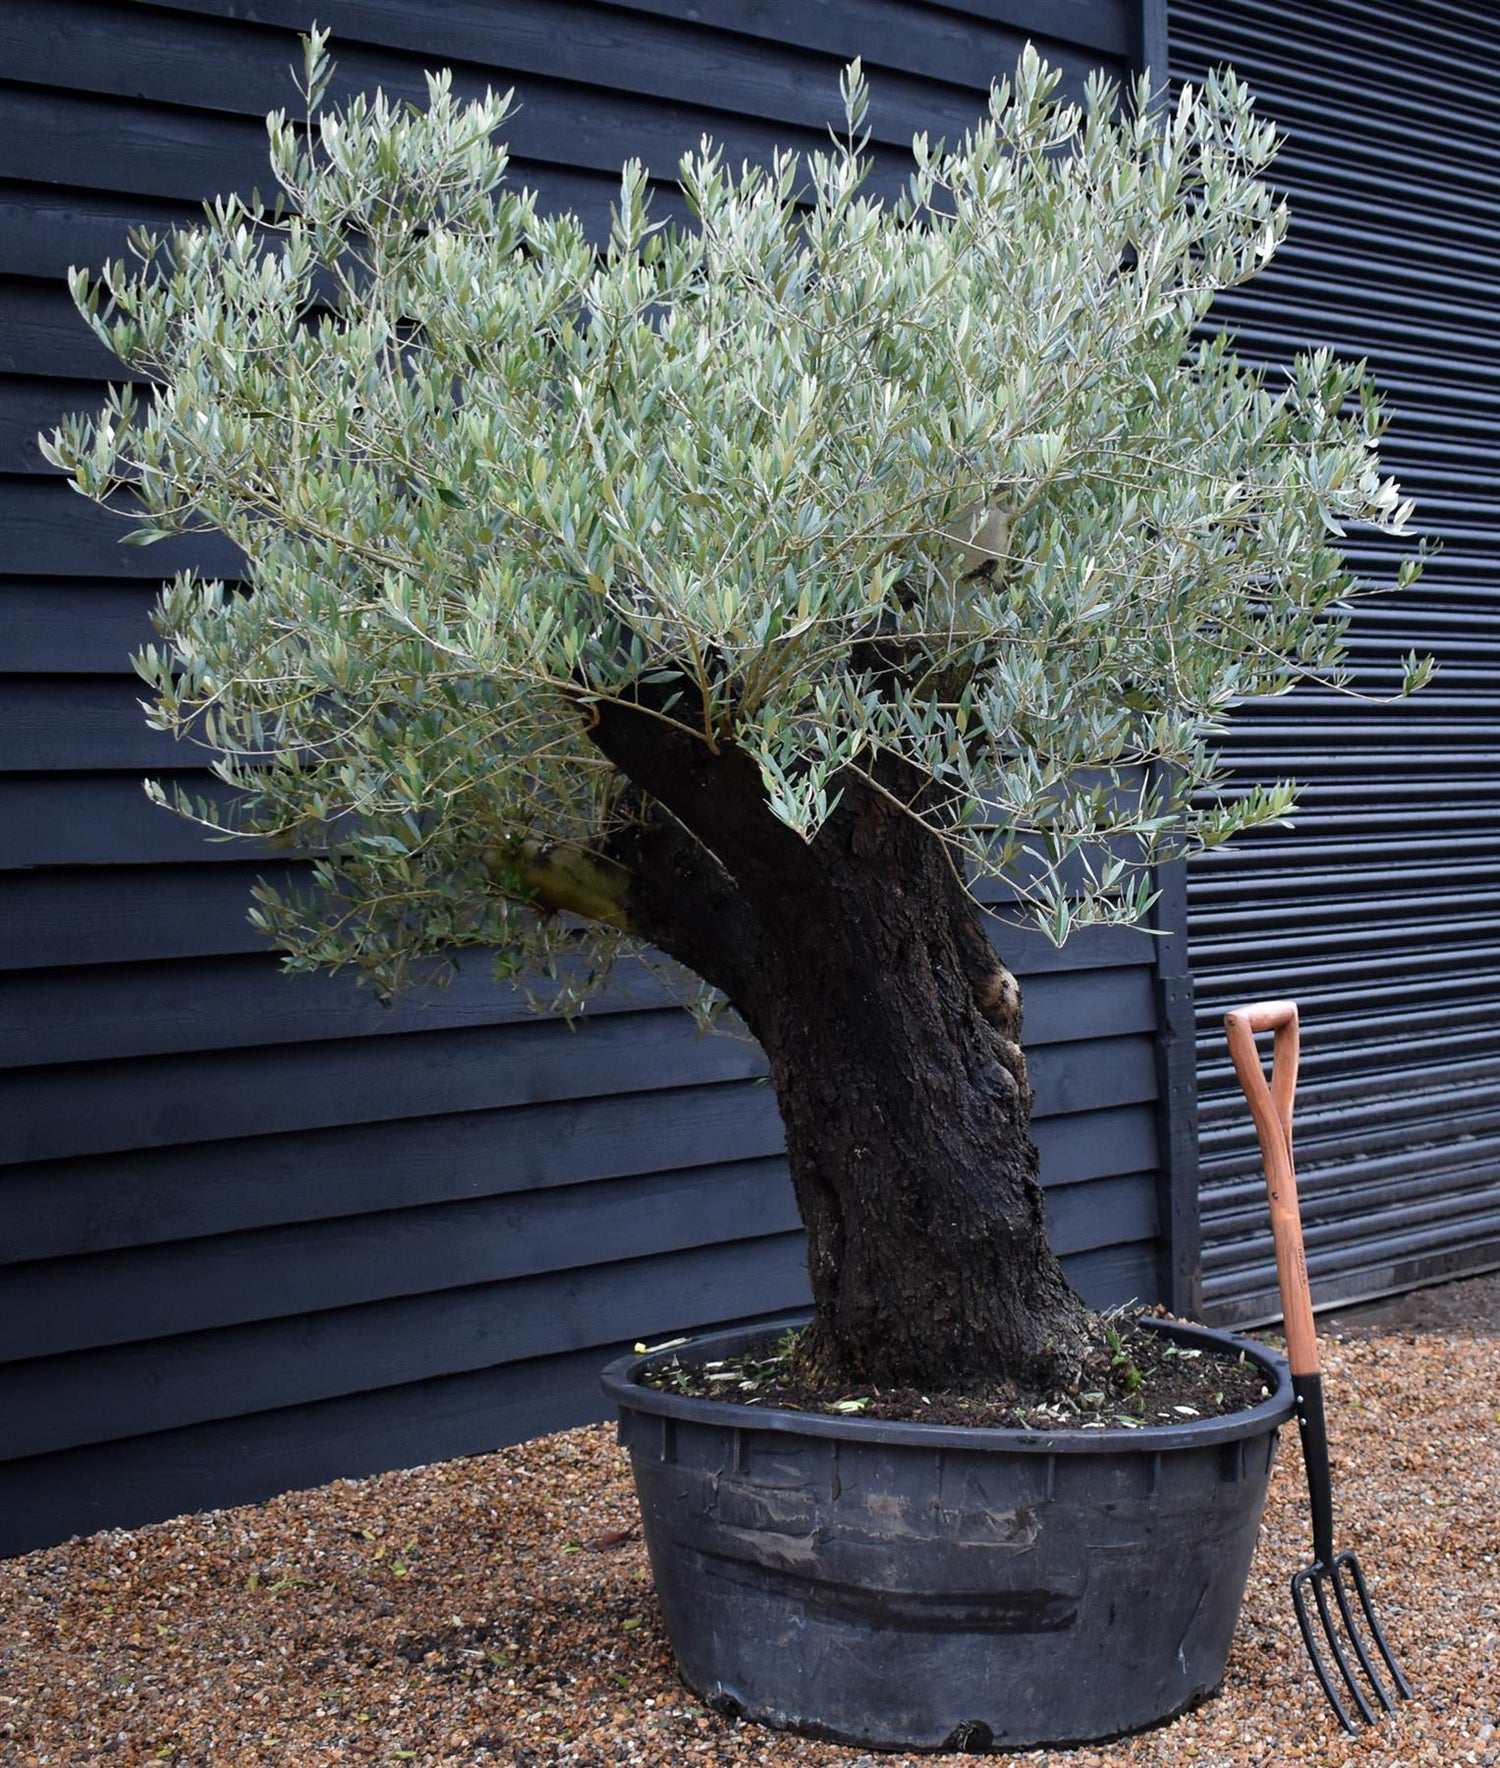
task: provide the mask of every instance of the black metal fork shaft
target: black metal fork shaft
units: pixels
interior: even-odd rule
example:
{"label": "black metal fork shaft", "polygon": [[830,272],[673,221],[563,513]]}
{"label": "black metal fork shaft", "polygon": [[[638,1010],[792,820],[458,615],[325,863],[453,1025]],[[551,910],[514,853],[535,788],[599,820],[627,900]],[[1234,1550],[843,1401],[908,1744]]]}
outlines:
{"label": "black metal fork shaft", "polygon": [[1331,1477],[1321,1373],[1293,1375],[1297,1421],[1307,1481],[1315,1561],[1331,1570],[1335,1553],[1333,1531]]}

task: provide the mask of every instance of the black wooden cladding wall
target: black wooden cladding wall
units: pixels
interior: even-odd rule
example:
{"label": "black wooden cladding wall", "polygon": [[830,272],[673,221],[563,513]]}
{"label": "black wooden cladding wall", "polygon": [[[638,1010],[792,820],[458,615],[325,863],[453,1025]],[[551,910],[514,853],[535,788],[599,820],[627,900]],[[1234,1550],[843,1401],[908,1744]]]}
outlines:
{"label": "black wooden cladding wall", "polygon": [[[1344,0],[1293,9],[1263,0],[1173,0],[1172,72],[1196,80],[1208,66],[1233,63],[1289,137],[1276,177],[1291,199],[1294,226],[1284,255],[1265,277],[1225,305],[1247,356],[1276,362],[1313,343],[1371,362],[1396,417],[1383,454],[1418,503],[1418,525],[1444,549],[1414,593],[1360,610],[1352,631],[1354,657],[1377,692],[1398,679],[1393,660],[1410,649],[1436,654],[1441,670],[1432,689],[1397,708],[1302,692],[1245,717],[1231,752],[1250,777],[1302,777],[1310,785],[1296,832],[1254,841],[1190,867],[1190,943],[1200,1014],[1205,1299],[1212,1317],[1248,1323],[1278,1314],[1259,1159],[1223,1047],[1222,1011],[1237,999],[1293,996],[1305,1021],[1297,1139],[1314,1299],[1329,1304],[1500,1264],[1500,1051],[1495,1043],[1500,945],[1500,692],[1497,688],[1500,502],[1500,244],[1494,178],[1500,124],[1500,14],[1493,5],[1427,0],[1383,10]],[[1356,544],[1360,568],[1390,578],[1391,552]]]}
{"label": "black wooden cladding wall", "polygon": [[[556,4],[549,0],[204,0],[188,6],[36,0],[0,7],[0,588],[4,681],[0,893],[0,1125],[0,1551],[379,1468],[461,1454],[600,1415],[597,1367],[623,1341],[796,1307],[807,1293],[775,1109],[752,1046],[696,1035],[687,1017],[629,976],[578,1031],[532,1018],[474,962],[447,993],[386,1011],[339,980],[282,978],[243,920],[254,863],[145,803],[138,778],[192,761],[142,724],[128,662],[160,577],[213,549],[121,549],[116,528],[46,472],[33,437],[63,411],[96,403],[110,365],[72,312],[61,275],[121,251],[129,224],[191,221],[205,195],[265,182],[263,113],[290,100],[296,33],[315,18],[334,29],[341,84],[421,95],[421,67],[452,64],[462,88],[516,84],[515,175],[603,226],[621,160],[638,152],[666,175],[706,129],[736,157],[820,142],[844,59],[863,54],[874,78],[879,144],[962,129],[1029,30],[1078,87],[1089,64],[1122,70],[1136,49],[1126,0],[977,0],[940,9],[906,0],[726,0],[690,22],[677,4]],[[1083,1291],[1098,1302],[1158,1294],[1162,1175],[1156,1126],[1158,949],[1141,933],[1077,941],[1059,956],[1033,936],[1009,947],[1024,973],[1055,1238]]]}

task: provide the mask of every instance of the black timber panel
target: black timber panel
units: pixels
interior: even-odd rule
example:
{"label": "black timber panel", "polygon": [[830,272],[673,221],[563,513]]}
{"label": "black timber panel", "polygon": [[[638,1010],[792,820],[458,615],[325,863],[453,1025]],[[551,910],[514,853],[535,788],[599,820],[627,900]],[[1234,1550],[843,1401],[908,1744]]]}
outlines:
{"label": "black timber panel", "polygon": [[[1302,1005],[1303,1049],[1295,1131],[1314,1304],[1330,1306],[1500,1264],[1500,1060],[1494,1040],[1500,931],[1494,884],[1500,853],[1500,642],[1494,616],[1500,581],[1494,539],[1500,519],[1500,348],[1493,319],[1500,301],[1500,240],[1493,225],[1494,155],[1500,120],[1500,18],[1493,5],[1436,0],[1377,10],[1346,0],[1293,9],[1264,0],[1174,0],[1170,10],[1172,74],[1196,81],[1210,65],[1233,63],[1288,138],[1275,175],[1293,210],[1289,244],[1265,277],[1224,304],[1246,357],[1276,364],[1309,345],[1370,361],[1395,417],[1382,454],[1417,502],[1417,523],[1442,549],[1415,592],[1357,609],[1350,639],[1367,688],[1390,689],[1404,652],[1432,652],[1440,665],[1435,687],[1404,706],[1302,691],[1246,713],[1231,746],[1233,765],[1246,778],[1308,781],[1295,832],[1247,840],[1189,868],[1189,940],[1199,1002],[1204,1297],[1210,1318],[1247,1325],[1280,1316],[1260,1160],[1222,1039],[1224,1008],[1253,997],[1290,996]],[[1380,581],[1394,575],[1391,554],[1354,537],[1357,568]]]}
{"label": "black timber panel", "polygon": [[[910,132],[957,133],[1029,34],[1077,92],[1092,65],[1123,73],[1138,47],[1137,8],[1126,0],[976,0],[939,9],[911,0],[727,0],[706,18],[671,0],[358,0],[168,3],[22,0],[0,9],[0,822],[0,1382],[0,1551],[332,1477],[466,1453],[600,1415],[595,1370],[623,1342],[800,1306],[807,1286],[764,1060],[750,1043],[700,1037],[643,972],[628,969],[578,1029],[535,1019],[467,953],[452,984],[385,1009],[337,978],[282,978],[243,920],[249,879],[286,861],[218,843],[147,804],[138,781],[146,769],[211,791],[198,754],[144,728],[128,663],[160,580],[185,565],[234,578],[235,549],[209,538],[141,550],[45,469],[34,432],[99,400],[111,363],[71,310],[64,272],[122,252],[129,226],[191,223],[204,196],[265,182],[263,112],[291,101],[297,34],[315,19],[334,28],[339,85],[421,96],[423,67],[451,64],[460,91],[516,85],[515,176],[603,229],[623,158],[641,153],[657,176],[660,213],[681,213],[671,182],[677,160],[707,130],[735,157],[822,143],[843,61],[861,54],[873,82],[877,188],[895,189]],[[1161,1229],[1153,938],[1084,936],[1056,954],[1034,935],[997,934],[1024,978],[1052,1234],[1075,1280],[1096,1303],[1155,1295]]]}

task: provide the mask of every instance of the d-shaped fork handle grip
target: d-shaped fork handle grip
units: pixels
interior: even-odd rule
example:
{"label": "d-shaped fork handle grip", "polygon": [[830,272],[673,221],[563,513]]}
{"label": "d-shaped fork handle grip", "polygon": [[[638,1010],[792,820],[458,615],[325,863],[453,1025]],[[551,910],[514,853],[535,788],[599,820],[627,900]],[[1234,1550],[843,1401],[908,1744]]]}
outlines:
{"label": "d-shaped fork handle grip", "polygon": [[[1225,1022],[1231,1056],[1253,1118],[1263,1156],[1290,1368],[1294,1375],[1318,1375],[1320,1370],[1293,1160],[1292,1118],[1300,1048],[1298,1008],[1294,1002],[1273,1001],[1248,1004],[1228,1012]],[[1268,1084],[1254,1035],[1267,1029],[1275,1032],[1271,1077]]]}

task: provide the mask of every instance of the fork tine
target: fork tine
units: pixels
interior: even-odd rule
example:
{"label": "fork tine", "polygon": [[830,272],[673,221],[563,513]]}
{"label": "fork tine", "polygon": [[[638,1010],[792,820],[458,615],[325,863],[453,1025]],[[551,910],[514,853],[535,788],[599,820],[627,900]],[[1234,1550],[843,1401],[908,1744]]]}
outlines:
{"label": "fork tine", "polygon": [[1294,1610],[1309,1658],[1328,1701],[1346,1732],[1357,1736],[1358,1727],[1350,1716],[1328,1671],[1308,1614],[1304,1585],[1306,1581],[1312,1580],[1316,1590],[1315,1567],[1302,1569],[1292,1577],[1291,1586]]}
{"label": "fork tine", "polygon": [[[1364,1643],[1363,1630],[1357,1625],[1340,1572],[1341,1567],[1349,1565],[1349,1554],[1336,1555],[1329,1569],[1329,1576],[1346,1635],[1353,1647],[1360,1664],[1382,1708],[1387,1712],[1394,1712],[1394,1705],[1373,1665]],[[1363,1605],[1367,1618],[1372,1618],[1372,1612],[1367,1601]],[[1356,1591],[1361,1580],[1356,1578]]]}
{"label": "fork tine", "polygon": [[1326,1566],[1320,1563],[1314,1568],[1312,1584],[1320,1618],[1334,1658],[1358,1709],[1361,1719],[1369,1725],[1376,1721],[1375,1711],[1368,1701],[1340,1641],[1327,1598],[1326,1587],[1330,1574]]}
{"label": "fork tine", "polygon": [[[1386,1639],[1374,1609],[1360,1562],[1353,1550],[1347,1550],[1336,1556],[1335,1565],[1347,1568],[1352,1578],[1368,1627],[1383,1660],[1394,1682],[1400,1697],[1412,1699],[1413,1691]],[[1394,1709],[1387,1703],[1388,1710]]]}

